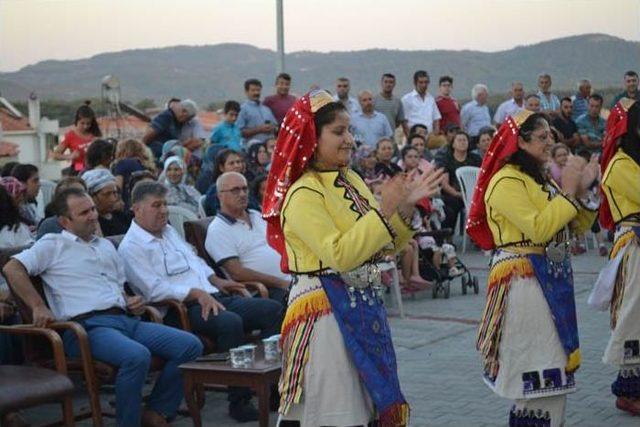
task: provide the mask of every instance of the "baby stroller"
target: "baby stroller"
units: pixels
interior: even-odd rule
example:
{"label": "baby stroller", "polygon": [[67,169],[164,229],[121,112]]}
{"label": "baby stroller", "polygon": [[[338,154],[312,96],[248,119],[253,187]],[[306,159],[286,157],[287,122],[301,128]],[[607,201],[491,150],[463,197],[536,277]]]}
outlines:
{"label": "baby stroller", "polygon": [[[455,275],[450,274],[450,266],[443,255],[440,265],[433,265],[433,250],[429,249],[420,249],[419,259],[420,275],[425,279],[433,282],[432,293],[432,298],[436,299],[440,293],[448,300],[450,293],[451,282],[459,277],[461,281],[461,290],[463,295],[467,294],[469,288],[472,288],[475,294],[479,294],[479,289],[478,278],[472,275],[464,263],[456,256],[454,265],[457,271]],[[426,236],[430,236],[434,238],[439,246],[442,246],[444,239],[452,236],[453,232],[451,229],[441,229],[416,233],[415,237]]]}

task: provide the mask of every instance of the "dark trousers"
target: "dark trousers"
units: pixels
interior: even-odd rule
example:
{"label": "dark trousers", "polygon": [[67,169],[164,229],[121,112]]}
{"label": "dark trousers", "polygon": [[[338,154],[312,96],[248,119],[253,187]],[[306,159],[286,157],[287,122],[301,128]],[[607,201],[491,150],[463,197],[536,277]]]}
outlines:
{"label": "dark trousers", "polygon": [[457,197],[452,196],[443,192],[441,197],[444,203],[445,219],[442,223],[442,228],[451,228],[455,232],[454,228],[456,224],[457,219],[461,212],[464,208],[464,203],[462,199]]}
{"label": "dark trousers", "polygon": [[[226,295],[221,293],[217,293],[212,296],[227,309],[219,312],[217,316],[210,315],[206,321],[202,317],[202,311],[199,303],[188,306],[188,314],[193,333],[208,336],[216,342],[216,351],[225,352],[232,348],[245,344],[245,334],[255,330],[260,330],[262,339],[279,333],[283,316],[283,308],[281,304],[269,298],[250,298]],[[251,397],[249,389],[245,388],[229,387],[229,401],[234,402]],[[179,325],[175,313],[169,313],[166,320],[169,325]]]}

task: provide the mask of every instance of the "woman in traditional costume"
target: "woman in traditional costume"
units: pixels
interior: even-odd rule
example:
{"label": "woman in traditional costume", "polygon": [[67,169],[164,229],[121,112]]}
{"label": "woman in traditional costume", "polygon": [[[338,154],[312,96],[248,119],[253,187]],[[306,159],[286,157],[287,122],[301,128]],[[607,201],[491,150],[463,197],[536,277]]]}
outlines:
{"label": "woman in traditional costume", "polygon": [[286,116],[281,126],[268,179],[263,214],[268,222],[267,240],[282,256],[282,270],[293,274],[294,278],[282,330],[283,368],[279,386],[281,425],[322,426],[365,426],[377,419],[382,426],[402,426],[408,423],[409,408],[400,390],[393,347],[381,295],[383,291],[377,262],[389,251],[396,252],[405,246],[414,233],[409,225],[415,202],[436,192],[441,177],[438,172],[413,178],[401,175],[389,181],[382,190],[382,203],[378,203],[358,174],[348,168],[355,142],[349,131],[349,116],[343,105],[334,101],[326,91],[314,91],[298,99]]}
{"label": "woman in traditional costume", "polygon": [[582,192],[580,175],[597,174],[597,167],[580,168],[581,163],[576,158],[570,159],[564,170],[561,188],[544,172],[544,165],[549,160],[552,138],[548,122],[543,115],[524,110],[507,119],[494,137],[483,161],[467,224],[467,233],[484,250],[494,249],[487,287],[487,300],[477,338],[477,348],[482,352],[485,382],[498,395],[515,401],[509,415],[509,426],[563,426],[566,394],[575,391],[574,373],[580,364],[580,358],[572,273],[568,251],[569,227],[583,231],[591,226],[596,214],[584,208],[578,198]]}
{"label": "woman in traditional costume", "polygon": [[636,415],[640,415],[640,249],[639,245],[640,229],[640,103],[624,97],[614,107],[608,119],[601,162],[601,169],[603,173],[602,191],[606,199],[602,204],[600,211],[600,221],[603,227],[615,230],[614,246],[610,254],[610,263],[616,263],[617,273],[610,279],[614,282],[610,308],[611,337],[604,354],[603,361],[619,368],[619,375],[612,385],[612,393],[617,396],[616,407]]}

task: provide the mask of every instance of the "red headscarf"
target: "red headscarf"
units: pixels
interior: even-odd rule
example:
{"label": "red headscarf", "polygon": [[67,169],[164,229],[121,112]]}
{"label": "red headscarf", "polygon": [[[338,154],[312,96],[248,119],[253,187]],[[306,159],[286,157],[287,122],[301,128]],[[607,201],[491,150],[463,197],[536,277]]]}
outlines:
{"label": "red headscarf", "polygon": [[[611,111],[607,121],[605,134],[603,141],[603,152],[600,161],[601,172],[603,176],[608,165],[618,148],[618,141],[620,137],[626,134],[628,125],[628,111],[635,101],[627,98],[622,98],[614,107]],[[615,226],[608,201],[601,187],[601,203],[599,211],[599,223],[605,228],[611,230]]]}
{"label": "red headscarf", "polygon": [[290,187],[304,172],[312,158],[317,145],[316,131],[314,121],[314,115],[320,108],[334,101],[330,94],[323,90],[316,90],[306,94],[297,100],[287,113],[281,125],[273,155],[262,208],[263,217],[267,222],[267,241],[281,256],[281,268],[283,272],[288,272],[288,260],[285,247],[285,241],[280,219],[283,202]]}
{"label": "red headscarf", "polygon": [[486,208],[484,200],[485,192],[491,179],[504,165],[506,159],[517,151],[517,145],[520,127],[533,112],[526,110],[522,110],[514,115],[507,117],[493,138],[483,160],[470,207],[466,227],[466,231],[472,240],[483,250],[492,250],[495,246],[492,234],[487,221]]}

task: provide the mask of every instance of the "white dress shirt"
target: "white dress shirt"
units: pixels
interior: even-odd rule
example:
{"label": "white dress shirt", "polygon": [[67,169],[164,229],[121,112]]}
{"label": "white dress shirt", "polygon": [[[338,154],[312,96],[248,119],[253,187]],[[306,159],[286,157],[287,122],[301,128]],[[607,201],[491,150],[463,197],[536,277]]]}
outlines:
{"label": "white dress shirt", "polygon": [[416,124],[421,124],[427,127],[429,133],[433,131],[433,122],[442,118],[433,96],[427,92],[423,98],[415,89],[413,91],[406,94],[401,99],[403,106],[405,118],[408,122],[408,127],[410,128]]}
{"label": "white dress shirt", "polygon": [[[346,102],[344,102],[344,103],[347,108],[350,115],[353,115],[362,111],[359,102],[353,97],[349,96]],[[338,98],[337,94],[335,95],[334,95],[333,99],[338,102],[342,102],[343,101]]]}
{"label": "white dress shirt", "polygon": [[507,116],[512,116],[518,112],[524,109],[524,100],[521,106],[518,105],[513,98],[512,98],[499,105],[494,116],[494,122],[497,124],[502,124],[506,120]]}
{"label": "white dress shirt", "polygon": [[205,247],[210,256],[215,260],[217,264],[222,266],[226,260],[237,258],[243,267],[288,281],[291,277],[280,270],[280,255],[266,242],[266,222],[258,211],[248,210],[250,224],[219,212],[209,226],[205,243]]}
{"label": "white dress shirt", "polygon": [[88,242],[65,230],[58,234],[46,234],[30,248],[12,257],[20,262],[31,276],[40,275],[45,285],[44,290],[50,308],[56,319],[64,320],[93,311],[115,307],[126,308],[124,289],[125,276],[122,261],[112,243],[106,239],[95,236]]}
{"label": "white dress shirt", "polygon": [[209,277],[215,273],[179,235],[172,226],[168,225],[163,229],[162,238],[157,238],[142,228],[133,220],[129,229],[119,246],[118,251],[124,262],[124,269],[128,283],[137,293],[142,295],[147,301],[155,302],[165,299],[176,299],[183,302],[191,289],[196,288],[211,294],[219,291],[209,281]]}

